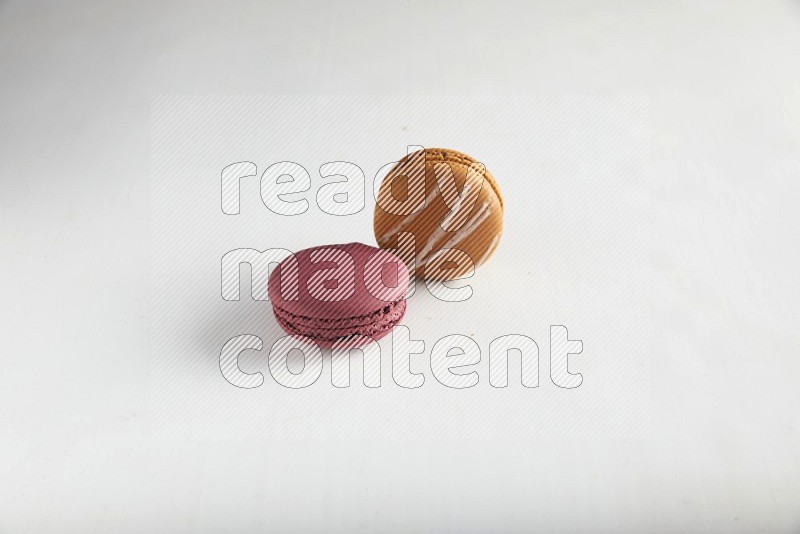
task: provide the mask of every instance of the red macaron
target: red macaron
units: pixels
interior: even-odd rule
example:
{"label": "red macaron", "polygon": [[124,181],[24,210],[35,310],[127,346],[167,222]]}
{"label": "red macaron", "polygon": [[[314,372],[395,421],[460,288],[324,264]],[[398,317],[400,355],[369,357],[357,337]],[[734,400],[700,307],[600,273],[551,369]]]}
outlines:
{"label": "red macaron", "polygon": [[408,270],[402,260],[389,251],[359,243],[339,245],[328,245],[302,250],[284,259],[269,277],[268,290],[275,317],[279,325],[290,335],[303,336],[323,347],[329,347],[339,340],[351,340],[354,346],[384,337],[402,319],[406,308],[405,298],[409,282]]}

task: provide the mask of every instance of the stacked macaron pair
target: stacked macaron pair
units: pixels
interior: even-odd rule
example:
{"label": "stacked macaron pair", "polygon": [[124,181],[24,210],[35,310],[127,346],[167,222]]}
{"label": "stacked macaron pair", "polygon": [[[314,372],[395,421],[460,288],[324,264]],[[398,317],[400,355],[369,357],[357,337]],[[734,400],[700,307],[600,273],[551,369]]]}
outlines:
{"label": "stacked macaron pair", "polygon": [[407,309],[406,296],[412,274],[423,279],[447,280],[456,278],[487,261],[496,248],[502,231],[503,203],[497,183],[483,165],[465,154],[450,149],[423,149],[410,153],[394,165],[380,185],[374,216],[374,231],[379,248],[359,243],[320,246],[300,251],[282,261],[269,277],[269,295],[277,322],[287,334],[303,337],[323,347],[343,343],[349,346],[361,345],[385,336],[403,317]]}

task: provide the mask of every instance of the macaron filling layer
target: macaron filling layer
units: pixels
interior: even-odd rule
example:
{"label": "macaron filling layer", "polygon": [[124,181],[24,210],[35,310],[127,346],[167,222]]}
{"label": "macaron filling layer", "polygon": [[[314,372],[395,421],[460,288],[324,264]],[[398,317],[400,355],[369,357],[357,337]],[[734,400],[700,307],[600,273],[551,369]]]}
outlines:
{"label": "macaron filling layer", "polygon": [[275,304],[273,308],[274,314],[278,322],[287,332],[308,337],[315,341],[322,342],[327,344],[346,337],[357,335],[362,335],[378,339],[390,331],[402,318],[406,309],[406,300],[399,300],[388,303],[383,307],[368,314],[358,316],[341,318],[318,318],[294,314],[283,309]]}

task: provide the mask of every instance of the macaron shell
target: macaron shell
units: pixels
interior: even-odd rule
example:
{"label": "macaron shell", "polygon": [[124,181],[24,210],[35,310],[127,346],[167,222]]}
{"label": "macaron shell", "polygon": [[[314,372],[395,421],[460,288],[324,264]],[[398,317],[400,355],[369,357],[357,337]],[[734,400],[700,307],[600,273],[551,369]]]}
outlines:
{"label": "macaron shell", "polygon": [[[387,335],[395,325],[401,321],[405,313],[407,305],[406,300],[401,300],[367,316],[357,317],[335,321],[327,321],[291,315],[275,306],[273,310],[276,320],[284,331],[292,335],[309,339],[322,347],[331,347],[334,342],[355,336],[365,336],[377,340]],[[362,343],[354,342],[353,347]]]}
{"label": "macaron shell", "polygon": [[[283,261],[275,268],[269,279],[268,293],[273,306],[291,314],[318,319],[339,319],[363,316],[382,309],[389,303],[404,299],[408,288],[408,274],[402,261],[390,252],[360,243],[352,243],[343,245],[327,245],[301,250]],[[343,271],[337,273],[336,268],[344,269],[345,265],[340,265],[341,252],[346,252],[353,260],[353,277]],[[368,262],[379,270],[372,269],[365,277],[365,268]],[[337,298],[334,291],[337,287],[345,298]],[[321,293],[328,293],[323,299],[319,298]]]}
{"label": "macaron shell", "polygon": [[[414,233],[416,254],[414,258],[416,276],[423,278],[453,279],[466,273],[470,265],[458,261],[458,267],[445,272],[431,267],[426,274],[426,266],[432,255],[444,248],[461,250],[470,257],[475,267],[482,265],[489,259],[498,246],[503,227],[503,200],[494,177],[475,159],[453,149],[425,149],[425,165],[424,182],[426,199],[424,209],[408,215],[399,215],[386,211],[377,203],[374,215],[374,228],[377,244],[384,249],[398,249],[397,235],[401,232]],[[440,223],[452,212],[441,194],[433,165],[446,163],[452,171],[456,186],[461,192],[470,169],[481,171],[483,182],[473,208],[461,226],[452,231],[445,230]],[[402,173],[402,167],[414,153],[404,158],[389,172],[381,185],[378,198],[388,194],[396,199],[422,179],[421,175],[408,177]],[[397,250],[398,255],[410,265],[412,258]]]}

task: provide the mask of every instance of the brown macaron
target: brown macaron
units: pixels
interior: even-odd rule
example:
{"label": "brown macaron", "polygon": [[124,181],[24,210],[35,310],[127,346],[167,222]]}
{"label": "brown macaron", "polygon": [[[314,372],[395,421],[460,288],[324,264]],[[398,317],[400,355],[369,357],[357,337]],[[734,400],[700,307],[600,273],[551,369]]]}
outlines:
{"label": "brown macaron", "polygon": [[434,280],[451,280],[470,273],[472,269],[485,263],[495,250],[499,242],[503,226],[503,200],[495,180],[482,163],[463,153],[451,149],[410,147],[409,154],[391,168],[380,185],[374,216],[374,230],[378,246],[385,249],[393,249],[419,277]]}

